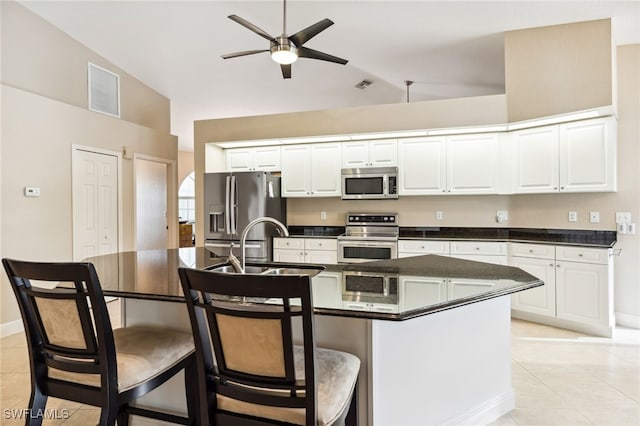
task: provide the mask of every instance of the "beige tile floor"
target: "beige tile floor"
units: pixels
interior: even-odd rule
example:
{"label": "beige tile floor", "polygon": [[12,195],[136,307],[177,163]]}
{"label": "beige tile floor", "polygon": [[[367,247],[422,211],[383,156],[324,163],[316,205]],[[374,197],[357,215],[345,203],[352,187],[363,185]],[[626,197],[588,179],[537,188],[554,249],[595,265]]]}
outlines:
{"label": "beige tile floor", "polygon": [[[570,331],[517,320],[512,320],[512,350],[513,382],[516,395],[516,409],[494,422],[492,426],[520,425],[561,426],[585,425],[640,426],[640,330],[619,329],[613,339],[596,338]],[[29,374],[28,357],[23,333],[0,339],[0,425],[21,425],[25,422],[12,418],[12,410],[26,407],[29,394]],[[45,420],[44,425],[84,426],[96,424],[98,416],[97,409],[84,405],[50,398],[47,408],[51,415],[59,418]]]}

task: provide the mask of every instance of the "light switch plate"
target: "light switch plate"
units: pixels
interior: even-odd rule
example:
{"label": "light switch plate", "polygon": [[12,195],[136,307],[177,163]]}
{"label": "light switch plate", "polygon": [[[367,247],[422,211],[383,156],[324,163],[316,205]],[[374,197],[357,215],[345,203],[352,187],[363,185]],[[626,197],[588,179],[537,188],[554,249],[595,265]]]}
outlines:
{"label": "light switch plate", "polygon": [[24,195],[28,197],[36,197],[40,196],[40,188],[38,187],[25,187],[24,190]]}
{"label": "light switch plate", "polygon": [[590,222],[593,223],[599,223],[600,221],[599,212],[595,211],[591,211],[590,214]]}

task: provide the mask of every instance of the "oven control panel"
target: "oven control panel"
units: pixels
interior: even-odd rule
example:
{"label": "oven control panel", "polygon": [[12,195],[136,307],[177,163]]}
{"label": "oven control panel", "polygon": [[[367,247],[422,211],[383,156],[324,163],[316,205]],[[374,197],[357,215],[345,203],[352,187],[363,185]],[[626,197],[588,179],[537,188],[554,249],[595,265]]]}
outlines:
{"label": "oven control panel", "polygon": [[374,214],[364,213],[347,213],[347,225],[371,225],[382,226],[386,225],[391,226],[398,226],[398,213],[378,213]]}

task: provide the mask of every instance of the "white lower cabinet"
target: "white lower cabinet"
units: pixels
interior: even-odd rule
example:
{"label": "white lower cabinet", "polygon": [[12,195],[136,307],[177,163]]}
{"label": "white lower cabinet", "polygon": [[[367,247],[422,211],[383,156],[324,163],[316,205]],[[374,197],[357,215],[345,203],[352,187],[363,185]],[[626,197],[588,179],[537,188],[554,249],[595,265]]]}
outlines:
{"label": "white lower cabinet", "polygon": [[337,309],[342,309],[342,274],[338,272],[322,272],[312,278],[313,303],[314,307]]}
{"label": "white lower cabinet", "polygon": [[400,311],[406,311],[446,301],[448,300],[447,285],[447,281],[441,278],[436,277],[432,278],[427,277],[407,276],[400,276],[399,297]]}
{"label": "white lower cabinet", "polygon": [[613,307],[613,267],[610,257],[610,249],[603,249],[514,243],[510,243],[510,265],[518,267],[544,281],[544,286],[517,293],[512,296],[512,311],[514,317],[535,321],[610,337],[614,328]]}
{"label": "white lower cabinet", "polygon": [[329,264],[337,264],[337,240],[329,238],[279,238],[277,237],[273,239],[274,244],[273,257],[274,261],[290,263],[306,263]]}
{"label": "white lower cabinet", "polygon": [[417,256],[429,254],[443,255],[445,256],[449,255],[449,241],[429,240],[399,240],[398,245],[398,258]]}
{"label": "white lower cabinet", "polygon": [[475,241],[450,241],[450,256],[453,257],[463,259],[502,265],[507,265],[507,243],[503,242]]}

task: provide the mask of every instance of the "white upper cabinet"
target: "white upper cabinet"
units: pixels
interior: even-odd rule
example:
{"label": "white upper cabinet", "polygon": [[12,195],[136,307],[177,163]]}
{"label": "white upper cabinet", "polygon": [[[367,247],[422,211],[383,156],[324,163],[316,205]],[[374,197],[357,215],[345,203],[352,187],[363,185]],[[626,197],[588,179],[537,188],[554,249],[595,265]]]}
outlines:
{"label": "white upper cabinet", "polygon": [[453,194],[492,194],[499,193],[501,173],[500,150],[500,136],[495,133],[415,138],[399,141],[399,195],[432,195]]}
{"label": "white upper cabinet", "polygon": [[399,166],[399,195],[441,195],[446,192],[446,137],[422,137],[402,140],[398,142]]}
{"label": "white upper cabinet", "polygon": [[266,147],[244,148],[239,148],[227,149],[225,153],[226,159],[227,171],[235,172],[246,171],[279,171],[281,168],[281,152],[279,146],[264,146]]}
{"label": "white upper cabinet", "polygon": [[593,192],[616,191],[616,126],[614,117],[609,117],[563,124],[559,126],[560,140],[560,190],[570,192]]}
{"label": "white upper cabinet", "polygon": [[558,126],[546,126],[526,130],[516,131],[511,134],[513,171],[512,180],[514,193],[536,193],[557,192],[559,188],[559,131]]}
{"label": "white upper cabinet", "polygon": [[290,145],[282,147],[282,197],[307,197],[340,196],[341,192],[340,178],[341,168],[341,145],[337,143],[321,143],[317,144]]}
{"label": "white upper cabinet", "polygon": [[499,194],[501,171],[499,139],[499,133],[487,133],[485,134],[475,134],[451,136],[447,138],[447,193],[456,194]]}
{"label": "white upper cabinet", "polygon": [[352,168],[397,166],[398,162],[398,148],[396,139],[380,139],[382,140],[346,142],[342,143],[342,168]]}
{"label": "white upper cabinet", "polygon": [[615,118],[607,117],[528,129],[512,132],[513,193],[589,192],[616,191],[616,133]]}

